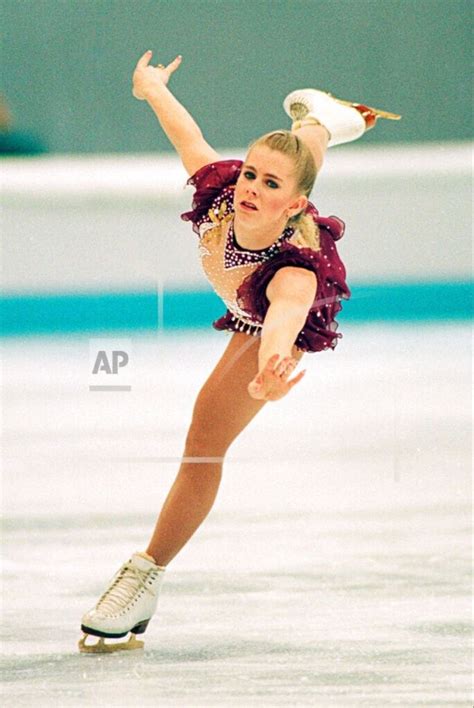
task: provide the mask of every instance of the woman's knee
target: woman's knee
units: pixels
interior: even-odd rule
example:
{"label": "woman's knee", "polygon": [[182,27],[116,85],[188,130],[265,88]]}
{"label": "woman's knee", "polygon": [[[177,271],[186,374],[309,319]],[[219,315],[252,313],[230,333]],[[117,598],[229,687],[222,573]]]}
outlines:
{"label": "woman's knee", "polygon": [[194,409],[192,420],[188,430],[186,441],[186,448],[189,454],[209,456],[224,456],[230,446],[245,428],[253,415],[249,416],[246,411],[241,412],[237,411],[229,411],[228,408],[216,405],[204,405],[201,401]]}
{"label": "woman's knee", "polygon": [[211,421],[193,420],[189,428],[186,439],[185,448],[185,455],[193,457],[224,457],[230,443],[227,435],[220,430],[218,426],[213,427]]}

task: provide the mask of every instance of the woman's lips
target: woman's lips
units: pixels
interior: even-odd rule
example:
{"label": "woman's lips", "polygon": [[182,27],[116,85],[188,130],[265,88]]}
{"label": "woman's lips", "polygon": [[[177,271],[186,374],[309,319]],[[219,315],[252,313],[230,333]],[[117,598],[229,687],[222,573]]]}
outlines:
{"label": "woman's lips", "polygon": [[252,203],[244,201],[240,203],[241,207],[248,211],[255,211],[258,209]]}

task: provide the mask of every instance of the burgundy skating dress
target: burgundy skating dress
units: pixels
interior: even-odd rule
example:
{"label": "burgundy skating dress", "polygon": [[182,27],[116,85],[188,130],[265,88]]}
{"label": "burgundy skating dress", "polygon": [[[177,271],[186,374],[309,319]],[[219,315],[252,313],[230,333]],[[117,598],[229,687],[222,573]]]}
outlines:
{"label": "burgundy skating dress", "polygon": [[213,327],[219,330],[242,331],[256,336],[260,335],[266,312],[270,304],[266,296],[266,287],[278,269],[286,266],[301,267],[313,271],[317,278],[317,292],[303,328],[294,342],[300,351],[313,352],[335,348],[342,333],[336,333],[338,325],[334,318],[342,308],[340,299],[350,299],[351,293],[345,281],[346,272],[334,243],[343,236],[345,224],[336,216],[322,217],[310,201],[306,209],[320,229],[320,251],[297,245],[298,227],[287,227],[271,246],[260,250],[246,250],[238,245],[233,232],[233,208],[234,188],[243,164],[241,160],[222,160],[203,166],[186,183],[196,188],[191,211],[181,214],[182,220],[193,222],[193,229],[199,237],[199,250],[202,266],[209,281],[226,306],[228,312],[213,323]]}

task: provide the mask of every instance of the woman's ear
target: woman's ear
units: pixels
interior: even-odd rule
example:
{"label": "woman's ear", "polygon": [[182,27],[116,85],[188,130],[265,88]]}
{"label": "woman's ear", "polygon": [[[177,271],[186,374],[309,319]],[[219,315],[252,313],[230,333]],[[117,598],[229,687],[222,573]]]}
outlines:
{"label": "woman's ear", "polygon": [[305,211],[308,204],[308,198],[302,194],[295,202],[293,202],[287,210],[288,214],[288,218],[290,218],[301,212]]}

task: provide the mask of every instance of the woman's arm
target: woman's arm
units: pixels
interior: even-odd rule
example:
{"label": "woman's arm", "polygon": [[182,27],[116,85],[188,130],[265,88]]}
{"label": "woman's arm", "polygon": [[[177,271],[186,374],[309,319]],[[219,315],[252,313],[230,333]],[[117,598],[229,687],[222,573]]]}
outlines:
{"label": "woman's arm", "polygon": [[309,310],[314,301],[316,293],[316,277],[314,273],[305,269],[287,266],[278,270],[269,283],[266,289],[266,295],[270,303],[264,320],[258,357],[259,361],[259,369],[262,370],[271,356],[278,354],[281,358],[291,356],[292,348],[298,334],[303,327]]}
{"label": "woman's arm", "polygon": [[133,95],[139,100],[146,100],[156,115],[165,133],[177,151],[188,174],[192,175],[203,166],[210,163],[221,159],[219,155],[205,140],[199,127],[192,117],[182,104],[178,101],[167,87],[170,76],[180,66],[182,58],[179,56],[166,67],[154,67],[149,65],[153,53],[147,52],[139,59],[133,75]]}
{"label": "woman's arm", "polygon": [[284,267],[278,271],[267,286],[266,294],[270,303],[263,325],[258,356],[259,371],[248,387],[250,395],[255,398],[270,400],[276,400],[285,395],[302,377],[304,372],[299,373],[292,381],[287,380],[298,362],[292,355],[292,349],[297,336],[303,327],[309,310],[315,299],[317,288],[317,280],[315,274],[308,270],[296,267]]}
{"label": "woman's arm", "polygon": [[269,307],[267,312],[262,330],[258,358],[259,371],[263,369],[271,356],[278,354],[280,359],[291,356],[293,345],[298,334],[304,326],[309,307],[307,307],[297,298],[286,297],[281,299],[274,300]]}

